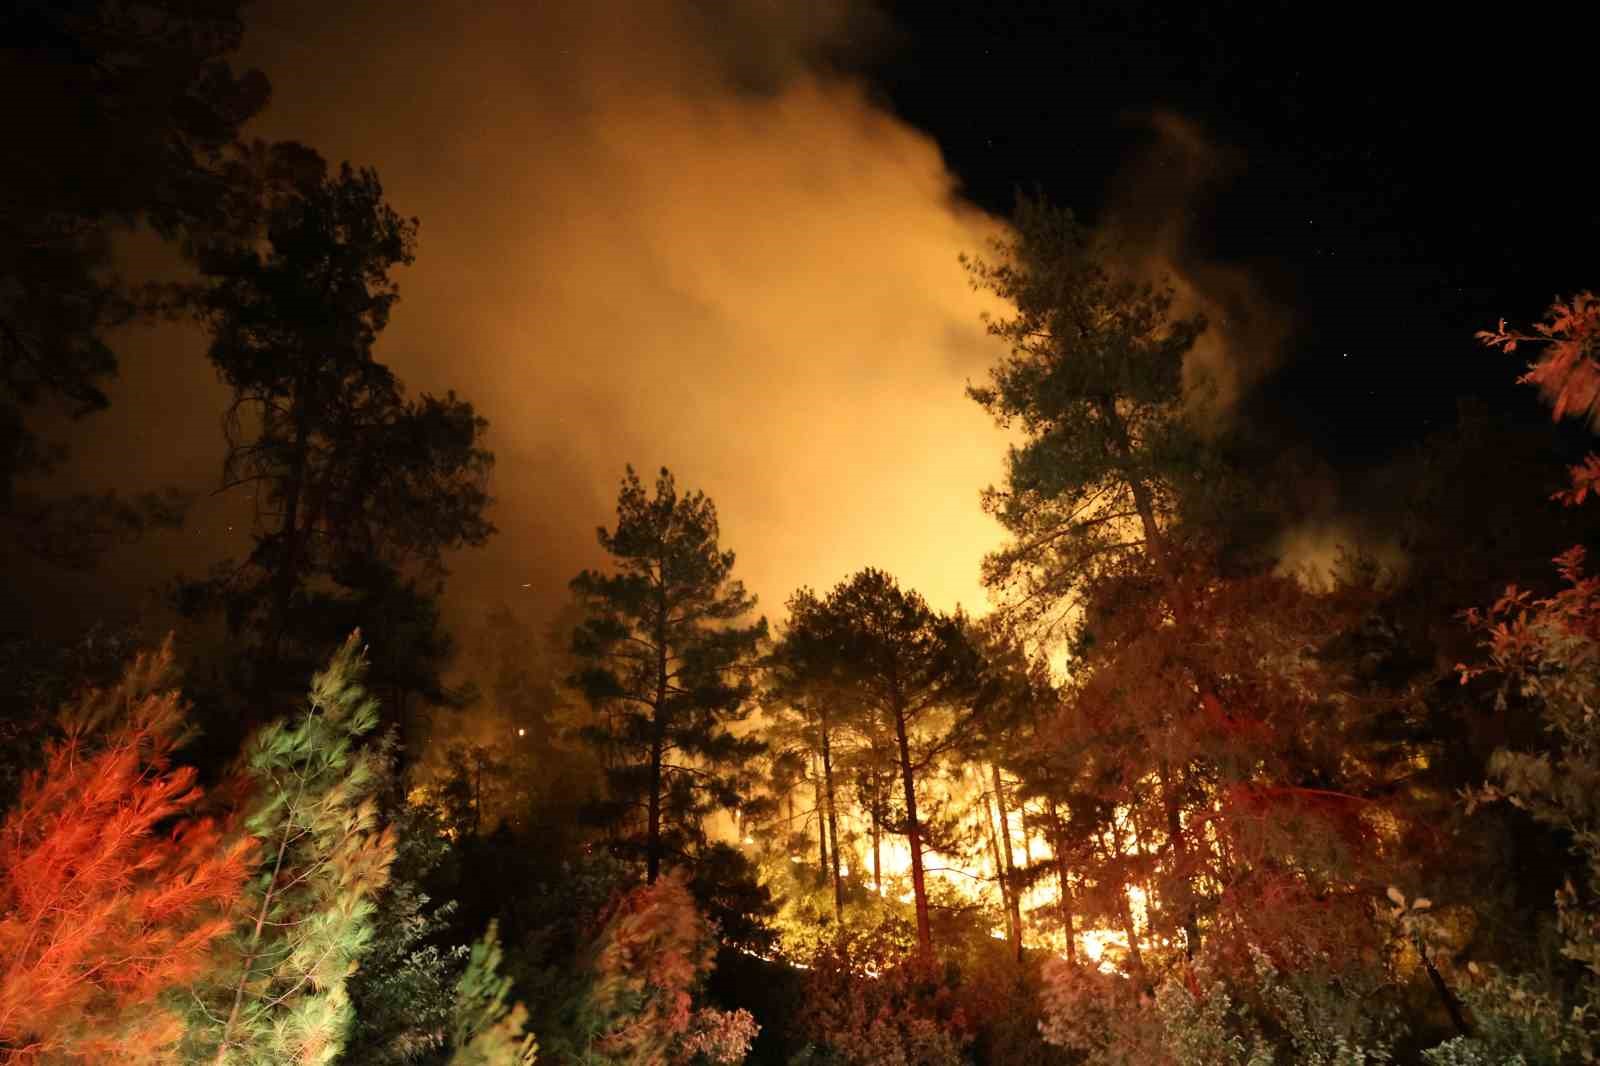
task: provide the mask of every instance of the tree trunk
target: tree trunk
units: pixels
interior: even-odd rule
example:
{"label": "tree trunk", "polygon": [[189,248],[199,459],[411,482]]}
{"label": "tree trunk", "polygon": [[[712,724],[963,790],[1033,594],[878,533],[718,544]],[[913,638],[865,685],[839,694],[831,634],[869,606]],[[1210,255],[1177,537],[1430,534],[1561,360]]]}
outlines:
{"label": "tree trunk", "polygon": [[824,882],[828,880],[830,867],[825,808],[824,788],[821,774],[817,769],[814,755],[809,761],[814,787],[815,810],[817,818],[817,827],[819,847],[819,879]]}
{"label": "tree trunk", "polygon": [[910,854],[919,953],[924,960],[932,961],[931,924],[922,852],[921,831],[917,813],[914,776],[910,755],[907,725],[900,697],[897,692],[893,699],[892,711],[896,729],[900,767],[907,817],[906,832]]}
{"label": "tree trunk", "polygon": [[273,576],[272,610],[263,660],[263,672],[266,676],[257,680],[263,687],[273,685],[280,663],[282,638],[287,625],[287,615],[298,575],[301,536],[300,525],[300,506],[305,487],[310,429],[306,406],[313,400],[305,394],[309,386],[303,376],[296,389],[297,411],[292,471],[284,495],[284,512],[279,534],[283,541],[281,557],[277,560],[278,570]]}
{"label": "tree trunk", "polygon": [[872,800],[870,815],[873,858],[873,868],[874,890],[878,895],[882,896],[881,847],[881,818],[882,802],[880,792],[881,782],[875,770],[873,771]]}
{"label": "tree trunk", "polygon": [[991,798],[986,791],[983,797],[985,821],[992,859],[996,873],[996,882],[1000,890],[1002,909],[1005,915],[1008,942],[1012,945],[1015,952],[1020,958],[1019,933],[1012,904],[1011,888],[1004,868],[995,821],[995,813]]}
{"label": "tree trunk", "polygon": [[844,897],[840,863],[838,831],[831,763],[831,743],[829,730],[825,718],[820,721],[822,769],[826,803],[827,828],[832,844],[831,869],[836,919],[842,922]]}
{"label": "tree trunk", "polygon": [[1049,843],[1052,851],[1052,857],[1058,877],[1059,893],[1059,905],[1068,961],[1076,963],[1076,945],[1069,870],[1065,857],[1066,832],[1062,824],[1054,799],[1046,799],[1050,829]]}
{"label": "tree trunk", "polygon": [[1473,1034],[1473,1029],[1464,1016],[1463,1006],[1446,982],[1431,960],[1421,937],[1413,935],[1413,942],[1428,973],[1431,981],[1459,1035],[1470,1038]]}
{"label": "tree trunk", "polygon": [[[1136,929],[1133,922],[1127,888],[1126,880],[1118,889],[1118,916],[1128,942],[1129,958],[1134,971],[1134,975],[1141,987],[1146,986],[1146,975]],[[1126,855],[1120,833],[1113,824],[1109,830],[1111,837],[1111,856]]]}
{"label": "tree trunk", "polygon": [[[1148,485],[1139,477],[1128,477],[1126,482],[1132,494],[1146,542],[1167,586],[1166,599],[1174,620],[1181,626],[1187,625],[1190,615],[1177,565],[1156,519],[1154,504]],[[1186,896],[1183,924],[1186,937],[1185,953],[1191,960],[1200,946],[1200,935],[1195,904],[1192,895],[1187,852],[1182,831],[1180,810],[1170,780],[1170,765],[1163,759],[1159,770],[1172,859]],[[1100,408],[1116,447],[1123,456],[1130,455],[1131,448],[1125,424],[1111,399],[1101,399]],[[1221,706],[1214,680],[1201,670],[1188,668],[1195,684],[1200,702]]]}
{"label": "tree trunk", "polygon": [[657,664],[656,698],[652,710],[652,737],[646,848],[647,858],[647,884],[653,885],[659,877],[661,862],[661,817],[662,767],[665,750],[668,685],[668,673],[666,571],[664,558],[657,560],[657,599],[655,625]]}
{"label": "tree trunk", "polygon": [[1158,765],[1158,779],[1161,787],[1169,840],[1169,849],[1172,861],[1185,897],[1179,904],[1183,909],[1183,925],[1186,940],[1185,956],[1192,961],[1200,943],[1196,907],[1190,891],[1192,871],[1188,870],[1188,854],[1181,822],[1181,815],[1175,791],[1170,782],[1170,766],[1164,758]]}
{"label": "tree trunk", "polygon": [[1016,932],[1015,948],[1018,961],[1022,960],[1024,947],[1023,940],[1023,929],[1016,869],[1009,826],[1009,820],[1002,775],[998,763],[991,763],[1000,831],[1001,853],[1004,860],[1004,876],[1009,885],[1008,898],[1012,922]]}
{"label": "tree trunk", "polygon": [[660,871],[661,783],[664,748],[662,731],[658,724],[652,741],[648,807],[648,819],[646,845],[647,871],[647,884],[656,884]]}
{"label": "tree trunk", "polygon": [[473,753],[474,778],[473,789],[473,838],[478,838],[481,834],[481,786],[485,757],[484,752],[480,749]]}
{"label": "tree trunk", "polygon": [[1119,906],[1119,914],[1123,930],[1128,941],[1130,962],[1141,985],[1145,983],[1145,972],[1137,934],[1133,923],[1126,885],[1118,890]]}

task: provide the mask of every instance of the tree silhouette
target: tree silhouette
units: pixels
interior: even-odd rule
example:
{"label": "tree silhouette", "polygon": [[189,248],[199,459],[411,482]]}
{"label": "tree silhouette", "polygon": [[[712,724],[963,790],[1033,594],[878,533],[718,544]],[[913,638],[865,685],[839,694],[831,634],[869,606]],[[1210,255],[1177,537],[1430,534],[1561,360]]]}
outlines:
{"label": "tree silhouette", "polygon": [[[372,352],[399,294],[389,271],[412,260],[416,222],[403,219],[385,202],[376,174],[344,165],[334,177],[313,169],[274,189],[259,242],[224,242],[206,249],[199,259],[207,282],[202,308],[214,336],[208,354],[234,395],[225,422],[228,447],[221,489],[247,488],[256,500],[254,547],[245,563],[198,587],[225,604],[232,627],[258,640],[260,685],[281,684],[274,675],[300,676],[328,652],[329,597],[382,602],[419,591],[402,579],[409,570],[439,573],[444,550],[483,543],[494,529],[484,516],[492,456],[480,446],[486,423],[454,395],[406,400],[402,383]],[[433,626],[415,632],[416,664],[435,660]],[[405,681],[423,692],[439,689],[436,676]]]}
{"label": "tree silhouette", "polygon": [[716,506],[700,491],[679,497],[672,474],[663,468],[650,497],[630,466],[621,488],[615,530],[599,529],[599,543],[615,560],[616,573],[583,572],[571,583],[588,616],[574,633],[574,652],[589,664],[573,678],[603,719],[586,734],[608,762],[616,820],[630,822],[624,837],[645,856],[648,883],[655,883],[665,859],[686,857],[690,843],[703,843],[702,816],[714,806],[737,807],[742,799],[734,771],[744,766],[763,749],[758,739],[736,736],[728,727],[751,714],[756,650],[766,634],[766,620],[740,625],[757,602],[731,574],[735,553],[720,549]]}
{"label": "tree silhouette", "polygon": [[133,8],[110,0],[61,3],[21,0],[0,11],[0,95],[27,105],[6,108],[0,124],[10,163],[0,175],[0,519],[24,546],[56,562],[86,566],[112,542],[179,519],[183,501],[174,493],[49,497],[18,483],[48,473],[66,453],[64,447],[41,436],[38,414],[64,414],[77,419],[106,407],[106,386],[118,370],[107,331],[152,311],[150,296],[123,283],[111,269],[113,237],[136,228],[182,242],[223,228],[234,202],[229,154],[241,126],[266,104],[270,87],[260,71],[236,72],[229,64],[243,33],[238,0],[193,3],[153,0]]}

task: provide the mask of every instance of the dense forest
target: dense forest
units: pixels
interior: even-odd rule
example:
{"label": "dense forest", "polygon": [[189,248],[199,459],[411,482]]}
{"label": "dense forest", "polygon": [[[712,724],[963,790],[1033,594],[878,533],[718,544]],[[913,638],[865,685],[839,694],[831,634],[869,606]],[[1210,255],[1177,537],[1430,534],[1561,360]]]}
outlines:
{"label": "dense forest", "polygon": [[[193,501],[177,490],[71,493],[54,476],[118,373],[117,331],[133,323],[186,323],[227,392],[216,491],[248,501],[248,540],[241,556],[161,584],[159,624],[100,625],[68,641],[32,631],[26,602],[6,605],[0,662],[0,1063],[479,1064],[874,1066],[1564,1064],[1600,1062],[1600,585],[1586,564],[1600,490],[1600,298],[1581,291],[1529,325],[1487,323],[1475,339],[1546,400],[1547,420],[1515,420],[1473,402],[1379,475],[1393,544],[1291,565],[1281,547],[1322,470],[1222,406],[1224,389],[1192,355],[1215,327],[1130,257],[1116,234],[1039,195],[1021,196],[1002,236],[963,259],[972,286],[993,299],[993,366],[968,396],[1011,437],[1004,478],[975,500],[1006,533],[981,569],[994,609],[943,611],[872,562],[772,607],[746,589],[713,500],[641,455],[596,537],[606,565],[577,572],[549,618],[498,605],[457,622],[445,608],[451,561],[495,538],[491,476],[503,480],[471,396],[412,394],[382,352],[402,268],[427,251],[372,169],[250,134],[270,84],[233,62],[247,21],[237,1],[125,3],[13,4],[0,79],[13,102],[0,204],[0,526],[6,567],[93,570],[108,554],[185,523]],[[158,282],[111,269],[130,238],[179,264]]]}

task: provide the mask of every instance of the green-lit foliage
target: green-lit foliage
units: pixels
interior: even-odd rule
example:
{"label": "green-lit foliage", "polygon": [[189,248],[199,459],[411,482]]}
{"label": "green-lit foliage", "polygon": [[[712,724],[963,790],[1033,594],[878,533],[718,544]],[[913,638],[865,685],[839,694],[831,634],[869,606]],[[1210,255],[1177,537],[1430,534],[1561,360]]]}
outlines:
{"label": "green-lit foliage", "polygon": [[528,1012],[522,1004],[509,1004],[510,978],[500,974],[503,954],[496,925],[492,922],[483,937],[473,946],[467,966],[456,986],[450,1033],[453,1051],[449,1066],[531,1066],[535,1060],[536,1044],[534,1034],[526,1031]]}
{"label": "green-lit foliage", "polygon": [[246,892],[233,940],[194,994],[198,1008],[187,1051],[187,1060],[225,1066],[318,1066],[335,1061],[349,1033],[352,1011],[345,982],[373,936],[374,899],[386,882],[395,851],[394,831],[379,828],[375,789],[382,780],[377,754],[358,745],[377,723],[377,706],[361,684],[363,660],[357,635],[352,635],[313,681],[306,711],[293,720],[277,720],[254,735],[245,754],[243,771],[254,791],[244,819],[245,829],[260,842],[258,869]]}

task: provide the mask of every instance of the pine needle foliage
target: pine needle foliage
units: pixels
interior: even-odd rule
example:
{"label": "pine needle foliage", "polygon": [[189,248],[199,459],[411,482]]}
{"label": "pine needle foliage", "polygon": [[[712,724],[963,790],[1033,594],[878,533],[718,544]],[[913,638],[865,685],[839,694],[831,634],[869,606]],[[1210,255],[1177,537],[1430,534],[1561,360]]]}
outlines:
{"label": "pine needle foliage", "polygon": [[202,1005],[189,1060],[223,1066],[322,1066],[338,1057],[353,1021],[346,982],[373,934],[374,897],[385,884],[396,849],[393,830],[379,828],[375,790],[382,777],[378,752],[357,747],[378,721],[378,706],[361,685],[364,657],[357,634],[350,637],[313,681],[308,706],[298,721],[278,720],[261,730],[248,745],[244,770],[257,792],[243,824],[261,844],[257,873],[248,886],[232,943],[197,999]]}
{"label": "pine needle foliage", "polygon": [[214,823],[193,816],[201,795],[193,768],[173,765],[173,757],[186,732],[187,708],[171,685],[171,645],[134,659],[119,684],[85,694],[61,715],[62,736],[46,745],[44,766],[26,776],[18,802],[0,827],[0,1062],[11,1066],[34,1062],[165,1063],[182,1033],[182,1018],[167,1007],[166,996],[187,983],[203,967],[209,947],[231,927],[226,913],[240,893],[248,862],[249,841],[225,843]]}

